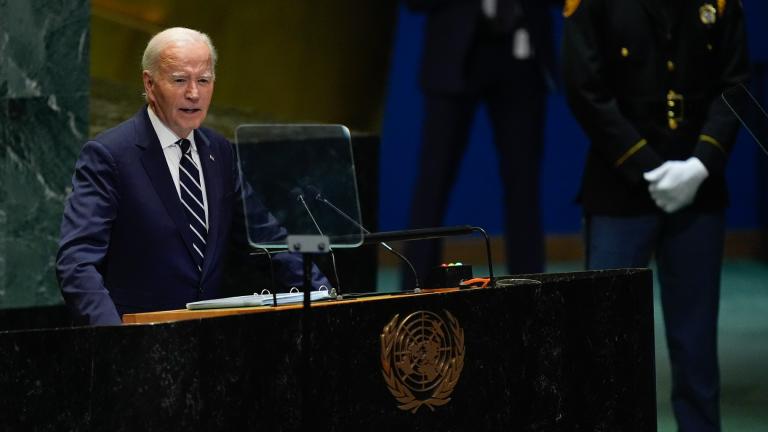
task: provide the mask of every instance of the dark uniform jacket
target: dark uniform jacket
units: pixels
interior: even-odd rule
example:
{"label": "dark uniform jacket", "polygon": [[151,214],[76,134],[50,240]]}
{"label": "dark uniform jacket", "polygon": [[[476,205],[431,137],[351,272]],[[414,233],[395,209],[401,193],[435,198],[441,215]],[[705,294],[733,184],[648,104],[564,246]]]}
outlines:
{"label": "dark uniform jacket", "polygon": [[[421,87],[427,92],[458,93],[467,90],[467,59],[473,46],[473,41],[476,36],[483,17],[480,0],[405,0],[409,7],[413,10],[427,13],[424,46],[420,74]],[[522,11],[522,16],[517,25],[523,26],[528,30],[535,58],[542,70],[542,75],[552,81],[554,60],[551,16],[549,5],[562,5],[562,0],[497,0],[508,3],[517,1]]]}
{"label": "dark uniform jacket", "polygon": [[701,186],[691,208],[698,210],[722,209],[727,203],[724,168],[738,128],[738,121],[719,96],[727,88],[748,79],[748,62],[742,8],[739,0],[583,0],[566,2],[563,53],[564,80],[569,105],[591,141],[579,199],[588,214],[633,215],[659,211],[651,199],[641,175],[668,160],[684,160],[692,156],[698,157],[711,174]]}

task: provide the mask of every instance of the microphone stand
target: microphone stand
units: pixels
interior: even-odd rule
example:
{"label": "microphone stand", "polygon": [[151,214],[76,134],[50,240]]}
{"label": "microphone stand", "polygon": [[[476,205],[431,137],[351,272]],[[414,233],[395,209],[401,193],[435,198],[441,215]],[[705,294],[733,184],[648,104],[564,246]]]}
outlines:
{"label": "microphone stand", "polygon": [[[301,203],[309,216],[315,227],[320,236],[325,236],[319,225],[313,215],[306,202],[304,198],[303,193],[299,192],[297,196],[297,200]],[[328,242],[328,252],[331,257],[331,263],[334,274],[336,281],[336,289],[337,295],[342,294],[341,285],[336,266],[335,256],[331,247],[330,242]]]}
{"label": "microphone stand", "polygon": [[[410,241],[415,240],[438,239],[451,236],[464,235],[471,234],[477,232],[481,233],[484,238],[486,246],[486,253],[489,272],[489,287],[495,287],[495,277],[493,271],[492,257],[491,253],[490,240],[485,230],[479,227],[464,225],[466,226],[460,226],[416,229],[382,232],[368,234],[363,237],[363,244],[379,243],[385,241]],[[343,242],[348,236],[338,236],[337,241]]]}
{"label": "microphone stand", "polygon": [[[355,226],[363,231],[363,232],[368,235],[372,233],[362,225],[359,222],[352,218],[340,209],[318,192],[315,196],[315,199],[320,201],[327,205],[339,215]],[[404,262],[408,265],[414,276],[415,286],[414,292],[418,293],[421,291],[419,277],[412,263],[402,254],[394,249],[385,242],[382,241],[378,243],[401,259]]]}

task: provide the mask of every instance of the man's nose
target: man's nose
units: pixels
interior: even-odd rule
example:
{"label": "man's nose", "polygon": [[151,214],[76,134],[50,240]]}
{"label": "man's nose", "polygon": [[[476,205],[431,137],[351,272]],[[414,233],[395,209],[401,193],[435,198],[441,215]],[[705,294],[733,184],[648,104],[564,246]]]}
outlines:
{"label": "man's nose", "polygon": [[186,98],[193,100],[197,100],[199,98],[199,94],[197,82],[191,81],[187,87],[186,94],[185,93]]}

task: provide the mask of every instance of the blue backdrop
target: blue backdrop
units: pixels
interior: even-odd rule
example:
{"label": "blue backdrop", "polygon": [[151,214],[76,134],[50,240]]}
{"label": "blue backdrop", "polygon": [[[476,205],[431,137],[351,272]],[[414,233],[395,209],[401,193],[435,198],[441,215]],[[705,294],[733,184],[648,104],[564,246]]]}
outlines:
{"label": "blue backdrop", "polygon": [[[407,227],[409,206],[417,169],[422,117],[422,100],[417,81],[424,17],[400,6],[382,134],[380,200],[380,230],[402,229]],[[560,90],[549,97],[545,152],[542,176],[542,204],[544,226],[547,233],[574,233],[580,230],[580,208],[574,204],[588,143],[565,103],[563,94]],[[481,226],[496,234],[502,231],[501,189],[491,132],[485,112],[481,109],[477,114],[470,141],[444,222],[445,225],[473,224]],[[765,200],[761,167],[765,165],[764,157],[748,136],[742,131],[729,164],[728,177],[731,205],[728,211],[728,226],[732,229],[747,229],[760,227],[759,206]],[[768,36],[765,25],[768,20],[768,3],[763,0],[744,0],[752,63],[765,63],[768,58],[768,46],[762,42]],[[559,10],[552,10],[559,42],[563,19]],[[765,75],[754,79],[765,83]]]}

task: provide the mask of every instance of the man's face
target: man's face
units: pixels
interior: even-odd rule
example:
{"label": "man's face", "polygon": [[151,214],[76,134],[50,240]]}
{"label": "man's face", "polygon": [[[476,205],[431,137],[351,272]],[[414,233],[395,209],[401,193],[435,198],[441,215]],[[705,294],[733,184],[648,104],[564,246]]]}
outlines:
{"label": "man's face", "polygon": [[203,42],[195,41],[179,41],[169,45],[161,52],[158,70],[154,75],[145,70],[143,74],[144,87],[151,107],[160,120],[180,138],[185,138],[194,129],[198,128],[205,118],[212,98],[214,83],[209,47]]}

